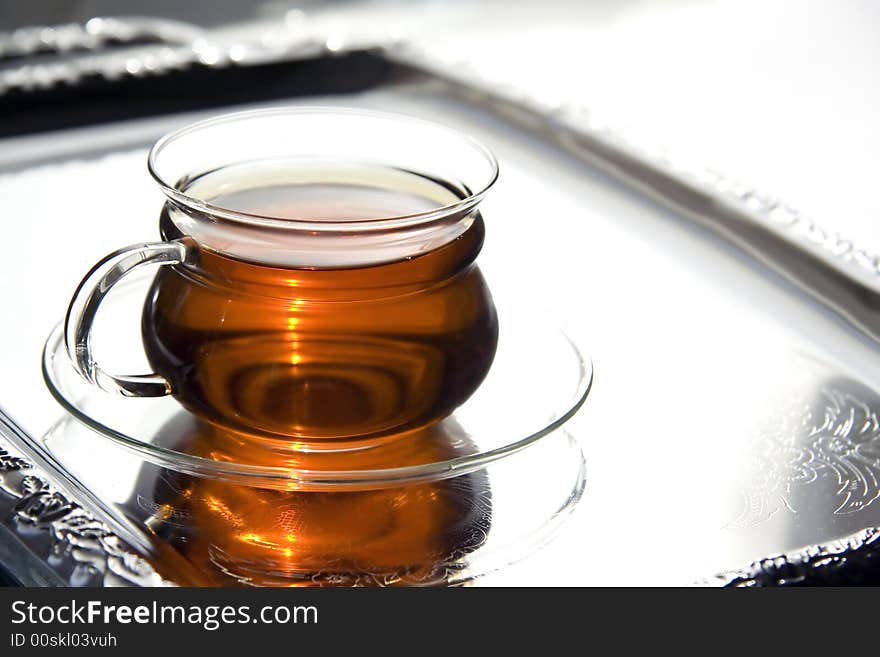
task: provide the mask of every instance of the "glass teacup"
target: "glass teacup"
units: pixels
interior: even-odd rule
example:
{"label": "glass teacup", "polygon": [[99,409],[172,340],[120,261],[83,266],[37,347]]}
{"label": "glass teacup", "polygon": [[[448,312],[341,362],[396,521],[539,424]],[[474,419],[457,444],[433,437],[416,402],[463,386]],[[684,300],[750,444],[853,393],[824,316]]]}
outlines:
{"label": "glass teacup", "polygon": [[[132,396],[172,395],[188,410],[216,426],[254,437],[287,440],[302,448],[343,448],[425,426],[448,415],[478,388],[493,361],[499,326],[490,294],[475,261],[484,240],[484,223],[476,208],[497,178],[496,159],[479,143],[446,127],[409,117],[383,113],[321,109],[276,109],[233,114],[193,125],[160,139],[150,152],[148,168],[168,198],[160,217],[161,242],[124,248],[98,263],[80,285],[71,302],[64,329],[68,353],[82,376],[105,390]],[[147,357],[156,373],[136,376],[111,375],[98,366],[91,353],[91,328],[99,305],[112,285],[129,272],[145,264],[165,264],[154,280],[144,308],[142,330]]]}

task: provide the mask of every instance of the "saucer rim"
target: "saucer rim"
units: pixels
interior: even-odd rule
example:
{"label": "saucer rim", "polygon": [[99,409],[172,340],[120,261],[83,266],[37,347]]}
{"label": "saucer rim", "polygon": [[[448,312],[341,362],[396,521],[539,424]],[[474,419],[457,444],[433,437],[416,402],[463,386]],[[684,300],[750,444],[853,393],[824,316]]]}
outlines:
{"label": "saucer rim", "polygon": [[556,431],[570,420],[585,403],[592,389],[594,370],[592,361],[560,327],[556,329],[578,359],[580,374],[578,386],[567,405],[569,409],[538,430],[513,442],[488,450],[444,460],[392,468],[345,470],[315,470],[215,460],[148,443],[96,420],[67,397],[55,379],[57,367],[73,369],[66,355],[63,342],[63,322],[59,322],[50,333],[44,345],[42,356],[42,374],[45,384],[55,400],[76,420],[102,437],[158,466],[188,475],[217,478],[233,483],[290,490],[360,490],[393,487],[409,484],[444,480],[478,471],[504,458],[520,452]]}

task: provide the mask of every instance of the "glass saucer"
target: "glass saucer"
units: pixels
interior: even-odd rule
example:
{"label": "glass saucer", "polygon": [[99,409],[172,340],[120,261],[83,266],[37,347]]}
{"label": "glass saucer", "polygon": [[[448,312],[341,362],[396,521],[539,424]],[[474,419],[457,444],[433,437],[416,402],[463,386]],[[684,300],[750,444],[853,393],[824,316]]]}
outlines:
{"label": "glass saucer", "polygon": [[[443,480],[474,472],[534,444],[563,425],[584,404],[592,383],[592,365],[564,333],[539,313],[499,312],[500,333],[496,357],[487,378],[475,394],[452,415],[436,425],[384,443],[350,452],[302,452],[289,445],[281,456],[275,450],[261,461],[259,450],[255,450],[253,459],[232,458],[219,446],[236,438],[204,423],[182,408],[173,397],[131,398],[105,392],[81,379],[72,366],[64,347],[61,324],[50,333],[43,354],[43,377],[56,400],[75,418],[104,437],[137,454],[143,461],[180,473],[258,487],[295,490],[364,490]],[[110,335],[131,335],[130,324],[144,298],[136,286],[125,286],[108,298],[101,312],[111,323],[103,329]]]}
{"label": "glass saucer", "polygon": [[[528,447],[471,472],[435,481],[384,487],[377,490],[326,490],[314,491],[269,489],[184,474],[150,463],[115,441],[97,439],[95,432],[66,413],[41,440],[49,455],[126,530],[125,535],[171,583],[190,586],[441,586],[465,584],[530,556],[556,537],[582,497],[586,479],[585,460],[579,444],[564,428],[552,432]],[[535,556],[535,568],[553,567]]]}

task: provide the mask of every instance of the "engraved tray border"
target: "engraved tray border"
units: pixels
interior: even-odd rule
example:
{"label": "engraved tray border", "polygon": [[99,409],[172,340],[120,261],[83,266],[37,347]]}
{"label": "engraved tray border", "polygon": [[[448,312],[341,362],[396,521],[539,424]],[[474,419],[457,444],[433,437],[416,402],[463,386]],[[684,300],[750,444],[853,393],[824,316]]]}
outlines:
{"label": "engraved tray border", "polygon": [[5,413],[0,409],[0,533],[7,534],[1,542],[5,568],[18,583],[28,586],[171,586],[171,581],[161,576],[148,559],[132,546],[136,540],[122,538],[123,529],[83,490],[65,475]]}

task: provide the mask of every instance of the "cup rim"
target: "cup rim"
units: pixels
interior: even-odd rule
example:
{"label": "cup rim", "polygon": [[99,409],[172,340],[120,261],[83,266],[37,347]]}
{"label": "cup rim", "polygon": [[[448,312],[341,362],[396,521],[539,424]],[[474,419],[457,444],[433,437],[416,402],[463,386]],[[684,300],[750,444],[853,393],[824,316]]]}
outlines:
{"label": "cup rim", "polygon": [[[481,201],[499,178],[499,163],[490,150],[474,137],[442,123],[402,113],[328,106],[286,107],[266,108],[227,113],[189,124],[164,135],[150,149],[147,160],[147,167],[150,174],[168,198],[188,208],[217,217],[257,227],[325,232],[395,229],[429,222],[471,210]],[[191,133],[229,122],[273,116],[301,116],[322,115],[355,116],[401,120],[435,130],[447,131],[450,136],[465,142],[483,157],[489,165],[489,174],[479,188],[455,202],[417,213],[362,219],[347,219],[336,221],[311,221],[300,219],[292,219],[228,209],[189,195],[164,178],[158,171],[157,158],[165,147]]]}

